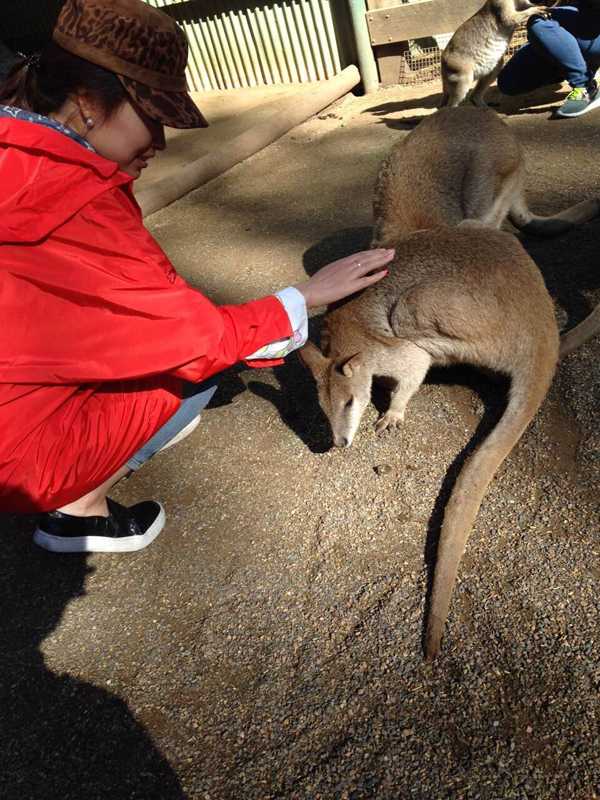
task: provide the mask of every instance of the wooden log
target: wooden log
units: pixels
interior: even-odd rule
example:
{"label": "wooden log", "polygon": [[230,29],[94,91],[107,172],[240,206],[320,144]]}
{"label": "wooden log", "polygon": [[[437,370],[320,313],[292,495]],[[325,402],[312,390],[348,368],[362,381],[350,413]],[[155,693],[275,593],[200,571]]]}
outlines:
{"label": "wooden log", "polygon": [[153,213],[217,176],[274,141],[295,126],[303,122],[348,92],[360,82],[360,73],[352,64],[332,78],[310,84],[299,85],[293,96],[286,94],[263,106],[252,108],[242,114],[232,123],[226,120],[197,133],[214,143],[209,152],[190,163],[182,161],[176,168],[155,181],[149,182],[136,191],[136,198],[145,217]]}
{"label": "wooden log", "polygon": [[406,4],[367,12],[367,20],[372,46],[384,45],[439,34],[452,32],[469,17],[482,7],[484,0],[423,0],[423,2]]}

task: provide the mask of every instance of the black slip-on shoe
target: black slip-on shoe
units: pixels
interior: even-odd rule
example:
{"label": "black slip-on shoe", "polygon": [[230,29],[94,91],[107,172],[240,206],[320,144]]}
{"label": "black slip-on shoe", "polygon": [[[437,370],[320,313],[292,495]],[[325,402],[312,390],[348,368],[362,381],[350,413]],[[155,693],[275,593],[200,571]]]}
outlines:
{"label": "black slip-on shoe", "polygon": [[145,501],[130,507],[125,507],[108,498],[109,516],[80,517],[54,511],[43,514],[33,537],[35,543],[46,550],[61,553],[84,552],[129,552],[143,549],[153,541],[165,525],[165,513],[161,504],[155,501]]}

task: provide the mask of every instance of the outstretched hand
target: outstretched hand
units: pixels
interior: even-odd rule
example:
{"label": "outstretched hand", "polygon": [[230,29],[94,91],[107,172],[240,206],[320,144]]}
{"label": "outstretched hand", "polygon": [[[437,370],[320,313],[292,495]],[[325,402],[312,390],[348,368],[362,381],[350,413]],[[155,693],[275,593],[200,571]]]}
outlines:
{"label": "outstretched hand", "polygon": [[308,308],[327,305],[357,292],[377,282],[388,274],[388,270],[383,268],[393,260],[395,251],[386,249],[373,249],[359,252],[331,263],[317,271],[311,278],[304,282],[295,286],[304,296]]}

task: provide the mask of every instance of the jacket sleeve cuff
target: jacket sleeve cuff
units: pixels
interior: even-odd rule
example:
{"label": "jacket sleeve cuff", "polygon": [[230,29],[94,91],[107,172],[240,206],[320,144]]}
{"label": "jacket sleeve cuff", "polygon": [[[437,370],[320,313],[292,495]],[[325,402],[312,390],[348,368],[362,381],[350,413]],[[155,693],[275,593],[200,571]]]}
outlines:
{"label": "jacket sleeve cuff", "polygon": [[262,347],[250,355],[246,356],[246,361],[260,361],[260,364],[251,364],[251,366],[269,366],[282,363],[282,359],[291,352],[301,347],[306,343],[308,336],[308,320],[306,304],[304,297],[300,291],[293,287],[289,287],[274,294],[282,304],[288,316],[292,333],[290,337],[273,342]]}

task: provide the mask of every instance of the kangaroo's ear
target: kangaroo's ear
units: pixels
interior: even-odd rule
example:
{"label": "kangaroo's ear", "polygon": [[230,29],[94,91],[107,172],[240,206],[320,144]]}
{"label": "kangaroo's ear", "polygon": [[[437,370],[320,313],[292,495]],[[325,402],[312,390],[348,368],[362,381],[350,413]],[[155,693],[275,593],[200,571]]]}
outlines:
{"label": "kangaroo's ear", "polygon": [[318,380],[322,378],[330,363],[330,359],[326,358],[313,342],[308,341],[305,346],[300,349],[298,353],[302,362],[312,373],[315,379]]}
{"label": "kangaroo's ear", "polygon": [[357,353],[349,358],[338,366],[344,376],[350,378],[360,369],[362,365],[362,361],[361,354]]}

